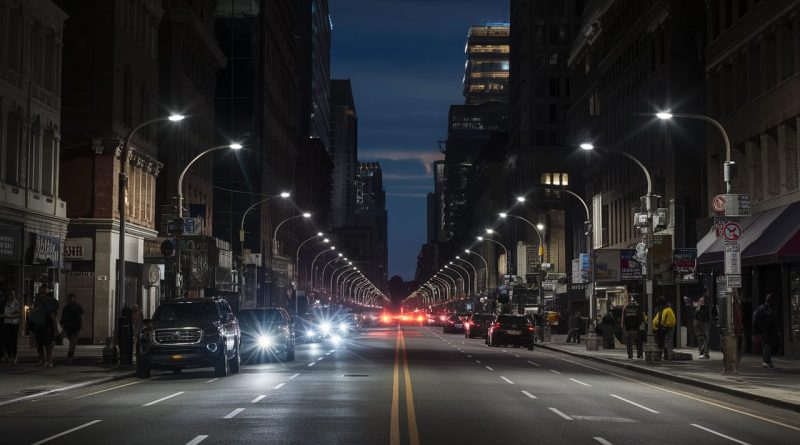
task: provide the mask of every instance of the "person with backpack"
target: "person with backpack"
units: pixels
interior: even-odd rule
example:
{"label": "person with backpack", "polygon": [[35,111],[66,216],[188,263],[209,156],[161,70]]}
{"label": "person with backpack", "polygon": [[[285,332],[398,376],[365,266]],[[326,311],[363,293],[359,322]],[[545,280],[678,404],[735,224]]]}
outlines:
{"label": "person with backpack", "polygon": [[774,368],[771,357],[773,347],[777,346],[779,339],[779,327],[776,313],[773,307],[775,298],[773,293],[767,293],[764,303],[759,306],[753,314],[752,324],[754,334],[760,335],[761,339],[762,359],[762,366],[770,369]]}
{"label": "person with backpack", "polygon": [[676,324],[676,318],[674,312],[665,298],[662,296],[657,299],[658,309],[653,319],[653,328],[656,332],[659,346],[663,354],[664,360],[671,360],[673,349],[673,335]]}
{"label": "person with backpack", "polygon": [[29,322],[31,331],[34,333],[39,360],[38,366],[43,367],[53,367],[53,352],[56,329],[56,315],[59,309],[58,301],[54,297],[47,285],[42,284],[34,298],[33,306],[29,314]]}
{"label": "person with backpack", "polygon": [[708,344],[708,341],[710,332],[711,314],[709,307],[706,303],[706,295],[704,294],[698,301],[694,317],[693,324],[694,333],[697,338],[699,355],[698,359],[710,359]]}
{"label": "person with backpack", "polygon": [[62,311],[60,322],[65,335],[69,341],[69,346],[67,358],[67,363],[72,363],[78,338],[78,334],[82,327],[82,321],[83,309],[76,301],[76,297],[74,293],[67,294],[67,302]]}
{"label": "person with backpack", "polygon": [[628,358],[633,359],[633,348],[635,343],[638,358],[643,358],[642,343],[639,338],[639,329],[644,319],[643,314],[638,304],[635,299],[631,296],[629,303],[623,306],[621,326],[623,329],[623,341],[626,345]]}

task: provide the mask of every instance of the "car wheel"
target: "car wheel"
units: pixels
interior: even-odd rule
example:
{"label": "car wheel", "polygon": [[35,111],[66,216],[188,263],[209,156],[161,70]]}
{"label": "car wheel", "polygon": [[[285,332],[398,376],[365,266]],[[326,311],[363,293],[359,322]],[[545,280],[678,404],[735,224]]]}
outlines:
{"label": "car wheel", "polygon": [[151,377],[151,369],[147,366],[141,363],[137,363],[136,373],[137,377],[142,379],[146,379]]}
{"label": "car wheel", "polygon": [[293,344],[287,347],[286,356],[286,361],[294,361],[295,359],[295,345]]}
{"label": "car wheel", "polygon": [[240,370],[241,360],[240,351],[239,347],[237,347],[235,357],[229,361],[229,367],[231,372],[234,373],[238,373]]}
{"label": "car wheel", "polygon": [[220,353],[220,357],[217,361],[214,367],[214,373],[216,377],[227,377],[230,373],[229,361],[227,358],[227,352],[224,345]]}

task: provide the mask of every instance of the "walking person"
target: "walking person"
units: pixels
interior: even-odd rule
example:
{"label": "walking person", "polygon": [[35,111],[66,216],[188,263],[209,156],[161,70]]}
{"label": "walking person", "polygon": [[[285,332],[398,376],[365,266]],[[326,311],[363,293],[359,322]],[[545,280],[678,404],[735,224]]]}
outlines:
{"label": "walking person", "polygon": [[773,306],[775,301],[774,293],[767,293],[764,303],[759,306],[753,314],[752,324],[754,333],[761,335],[762,363],[763,367],[772,369],[774,366],[771,359],[773,347],[777,346],[779,339],[779,329],[777,317]]}
{"label": "walking person", "polygon": [[67,294],[67,303],[62,310],[60,321],[63,331],[69,342],[69,347],[67,357],[67,363],[72,363],[78,339],[78,335],[82,327],[82,321],[83,309],[76,301],[76,297],[74,293]]}
{"label": "walking person", "polygon": [[58,302],[49,291],[49,286],[42,284],[34,298],[33,306],[30,312],[29,318],[31,329],[34,334],[39,360],[38,366],[43,367],[53,367],[53,351],[56,326],[56,315],[59,309]]}
{"label": "walking person", "polygon": [[658,309],[653,320],[653,327],[657,334],[659,345],[663,354],[664,360],[671,360],[673,349],[673,335],[676,324],[676,318],[674,312],[665,298],[662,296],[657,299]]}
{"label": "walking person", "polygon": [[706,303],[706,296],[705,294],[698,300],[693,322],[693,329],[698,342],[699,359],[710,359],[708,345],[710,329],[711,313],[709,307]]}
{"label": "walking person", "polygon": [[10,288],[2,306],[0,306],[3,310],[0,328],[2,343],[0,343],[0,356],[7,356],[8,363],[16,364],[17,360],[17,348],[20,314],[20,304],[17,298],[15,289]]}
{"label": "walking person", "polygon": [[569,320],[569,324],[570,334],[572,337],[572,339],[575,343],[580,344],[581,326],[581,315],[579,311],[575,311],[572,316]]}
{"label": "walking person", "polygon": [[633,348],[635,343],[637,358],[643,358],[642,347],[642,343],[639,338],[639,330],[644,319],[643,314],[638,304],[635,299],[631,296],[629,303],[623,307],[621,325],[623,329],[623,341],[626,345],[628,358],[633,359]]}

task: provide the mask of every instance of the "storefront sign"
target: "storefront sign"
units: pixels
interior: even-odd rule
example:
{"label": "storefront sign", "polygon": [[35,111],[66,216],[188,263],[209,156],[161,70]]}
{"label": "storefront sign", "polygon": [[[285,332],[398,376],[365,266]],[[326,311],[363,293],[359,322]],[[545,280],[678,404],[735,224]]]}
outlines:
{"label": "storefront sign", "polygon": [[87,260],[93,260],[93,238],[67,238],[64,243],[64,258],[66,261]]}
{"label": "storefront sign", "polygon": [[618,283],[620,280],[620,251],[615,249],[600,249],[595,251],[595,280],[600,283]]}
{"label": "storefront sign", "polygon": [[635,260],[636,250],[620,250],[620,279],[623,281],[630,281],[641,280],[643,277],[641,263]]}
{"label": "storefront sign", "polygon": [[690,248],[688,249],[677,249],[673,250],[673,255],[672,264],[674,272],[674,280],[676,284],[690,284],[697,283],[697,249]]}
{"label": "storefront sign", "polygon": [[37,265],[46,265],[56,267],[61,267],[61,242],[60,238],[48,235],[34,234],[34,240],[32,264]]}
{"label": "storefront sign", "polygon": [[22,232],[21,228],[6,226],[0,226],[0,262],[5,263],[18,263],[20,259],[22,240]]}

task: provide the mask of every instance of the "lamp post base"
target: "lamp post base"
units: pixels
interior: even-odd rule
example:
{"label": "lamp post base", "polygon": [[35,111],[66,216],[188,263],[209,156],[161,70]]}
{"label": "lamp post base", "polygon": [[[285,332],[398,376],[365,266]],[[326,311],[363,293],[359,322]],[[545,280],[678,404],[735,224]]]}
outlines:
{"label": "lamp post base", "polygon": [[646,363],[652,365],[660,364],[662,358],[662,354],[655,341],[655,336],[649,333],[646,337],[646,341],[644,347],[644,352]]}
{"label": "lamp post base", "polygon": [[722,337],[721,342],[721,347],[723,355],[723,373],[729,375],[738,375],[738,365],[741,358],[738,352],[738,337],[731,335]]}
{"label": "lamp post base", "polygon": [[585,342],[587,351],[598,351],[601,338],[592,332],[586,335]]}

